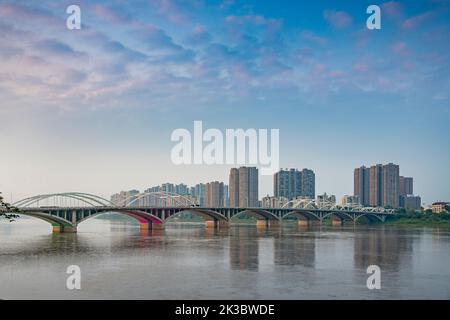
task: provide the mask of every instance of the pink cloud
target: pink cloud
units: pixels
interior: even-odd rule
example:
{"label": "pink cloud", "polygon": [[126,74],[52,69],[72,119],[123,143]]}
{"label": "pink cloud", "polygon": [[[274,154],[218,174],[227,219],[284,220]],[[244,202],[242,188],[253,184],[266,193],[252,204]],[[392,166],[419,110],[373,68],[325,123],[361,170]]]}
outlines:
{"label": "pink cloud", "polygon": [[399,41],[400,42],[396,42],[392,47],[393,52],[395,52],[397,54],[406,54],[408,49],[407,44],[405,42]]}
{"label": "pink cloud", "polygon": [[412,18],[407,19],[403,22],[402,27],[405,29],[412,29],[417,27],[428,20],[433,16],[433,13],[431,12],[425,12],[425,13],[411,17]]}
{"label": "pink cloud", "polygon": [[302,36],[304,39],[319,45],[325,45],[328,41],[328,39],[324,37],[319,36],[314,33],[310,31],[304,31],[303,33],[302,31]]}
{"label": "pink cloud", "polygon": [[394,1],[390,1],[385,3],[384,3],[381,5],[382,13],[388,17],[397,17],[401,15],[403,11],[403,8],[401,3]]}
{"label": "pink cloud", "polygon": [[355,63],[353,66],[353,70],[357,71],[358,72],[367,72],[369,70],[369,66],[367,64],[363,63]]}
{"label": "pink cloud", "polygon": [[326,10],[324,13],[324,17],[327,22],[335,28],[340,29],[346,28],[346,27],[350,26],[353,22],[353,18],[347,13],[343,11],[338,11]]}
{"label": "pink cloud", "polygon": [[131,16],[121,11],[102,5],[95,5],[92,7],[92,11],[98,16],[102,19],[108,21],[112,23],[127,23],[131,21],[132,20]]}

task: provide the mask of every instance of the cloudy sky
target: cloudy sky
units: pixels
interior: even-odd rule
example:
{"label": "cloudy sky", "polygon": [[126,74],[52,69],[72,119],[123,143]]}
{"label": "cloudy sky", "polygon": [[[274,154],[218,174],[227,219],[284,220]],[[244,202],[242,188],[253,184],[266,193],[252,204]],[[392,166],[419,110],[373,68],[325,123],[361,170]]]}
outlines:
{"label": "cloudy sky", "polygon": [[[427,204],[437,200],[450,200],[450,96],[450,0],[387,1],[298,1],[180,0],[38,1],[0,0],[0,189],[8,199],[59,191],[83,191],[109,197],[112,192],[133,188],[142,189],[165,182],[194,184],[214,180],[228,181],[228,166],[175,166],[170,159],[172,131],[177,128],[193,129],[193,120],[202,120],[204,128],[280,128],[281,167],[312,168],[316,173],[317,193],[327,192],[340,196],[353,193],[353,168],[365,164],[394,162],[400,165],[401,174],[415,177],[415,191]],[[382,30],[366,29],[366,7],[377,3],[382,9]],[[81,8],[82,30],[68,30],[66,26],[66,7],[77,3]],[[260,196],[272,192],[272,177],[263,177],[260,186]]]}

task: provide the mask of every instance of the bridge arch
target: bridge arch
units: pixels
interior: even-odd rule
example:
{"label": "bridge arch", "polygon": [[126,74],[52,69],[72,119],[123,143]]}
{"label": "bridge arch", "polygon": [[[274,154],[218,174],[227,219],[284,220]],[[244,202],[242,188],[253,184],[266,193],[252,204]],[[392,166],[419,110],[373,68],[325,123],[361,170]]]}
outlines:
{"label": "bridge arch", "polygon": [[293,216],[299,218],[304,218],[307,220],[312,220],[321,221],[320,217],[318,216],[314,213],[309,211],[304,211],[294,210],[286,214],[282,217],[283,220],[287,218],[288,217]]}
{"label": "bridge arch", "polygon": [[20,212],[20,215],[28,216],[42,220],[51,224],[54,232],[73,232],[76,230],[76,226],[75,226],[69,221],[63,218],[57,216],[46,214],[48,213],[42,212],[37,211],[35,212]]}
{"label": "bridge arch", "polygon": [[338,217],[339,219],[344,220],[345,218],[345,217],[351,220],[351,221],[355,221],[354,217],[348,213],[343,211],[330,211],[332,212],[327,212],[326,214],[322,216],[322,219],[333,216],[333,215]]}
{"label": "bridge arch", "polygon": [[68,192],[66,193],[44,194],[26,198],[18,201],[12,204],[14,206],[20,208],[30,207],[31,205],[36,204],[39,206],[39,202],[42,201],[48,200],[52,198],[56,199],[58,198],[71,199],[79,201],[87,205],[92,206],[109,206],[113,205],[113,203],[101,197],[91,194],[79,192]]}
{"label": "bridge arch", "polygon": [[164,222],[169,222],[174,218],[188,212],[191,212],[196,215],[201,217],[206,221],[228,221],[227,217],[220,213],[219,212],[207,209],[200,209],[193,207],[194,208],[184,209],[176,212],[166,217],[166,218]]}
{"label": "bridge arch", "polygon": [[247,214],[259,220],[275,220],[279,221],[280,219],[274,214],[266,210],[260,209],[245,209],[241,211],[232,216],[232,219],[241,215],[246,214]]}
{"label": "bridge arch", "polygon": [[120,205],[124,207],[131,207],[135,206],[139,204],[139,202],[144,202],[144,205],[148,205],[149,200],[152,199],[157,205],[155,206],[161,206],[160,202],[164,203],[163,207],[164,206],[168,206],[181,207],[186,206],[197,205],[192,200],[185,196],[170,192],[146,192],[132,195],[121,201],[121,203],[117,203],[114,205]]}
{"label": "bridge arch", "polygon": [[130,217],[133,218],[139,222],[139,224],[148,224],[150,223],[159,225],[165,223],[160,218],[144,211],[138,210],[134,210],[130,208],[131,209],[121,210],[110,210],[100,211],[82,218],[82,219],[77,222],[77,224],[79,224],[87,220],[98,216],[103,214],[114,213],[122,214]]}
{"label": "bridge arch", "polygon": [[356,216],[355,220],[354,220],[355,222],[359,220],[359,219],[363,217],[367,218],[370,221],[377,221],[384,222],[385,220],[385,218],[379,215],[371,213],[363,213],[361,214]]}

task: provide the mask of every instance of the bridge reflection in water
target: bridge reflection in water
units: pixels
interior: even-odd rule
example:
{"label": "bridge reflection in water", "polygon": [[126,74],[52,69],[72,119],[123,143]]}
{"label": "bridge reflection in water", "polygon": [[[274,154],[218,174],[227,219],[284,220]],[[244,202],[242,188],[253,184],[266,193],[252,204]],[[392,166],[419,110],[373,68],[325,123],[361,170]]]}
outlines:
{"label": "bridge reflection in water", "polygon": [[[200,207],[191,202],[188,198],[179,195],[162,192],[142,194],[146,197],[154,197],[159,200],[158,205],[140,205],[138,197],[120,204],[113,203],[101,197],[85,193],[74,192],[70,193],[64,193],[40,195],[24,199],[13,204],[21,210],[21,214],[38,218],[48,222],[53,225],[53,232],[76,232],[79,224],[86,220],[102,214],[113,212],[123,214],[136,219],[139,223],[142,230],[162,229],[167,221],[188,211],[205,219],[205,226],[209,228],[226,228],[236,218],[244,214],[256,218],[257,226],[270,227],[276,227],[284,220],[296,218],[299,225],[308,225],[321,224],[324,219],[331,218],[332,225],[342,225],[345,220],[355,222],[361,218],[376,221],[385,221],[387,217],[395,215],[394,211],[381,208],[341,207],[335,205],[319,207],[311,204],[296,207],[270,208],[232,208]],[[47,203],[53,199],[52,205],[39,205],[43,202]]]}

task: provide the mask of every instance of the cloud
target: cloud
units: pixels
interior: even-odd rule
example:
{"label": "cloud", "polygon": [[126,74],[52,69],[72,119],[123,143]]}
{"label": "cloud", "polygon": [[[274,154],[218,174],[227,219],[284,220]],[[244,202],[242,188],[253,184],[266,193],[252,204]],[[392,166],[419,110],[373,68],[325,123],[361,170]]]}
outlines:
{"label": "cloud", "polygon": [[408,47],[406,43],[402,41],[398,41],[392,45],[392,50],[397,54],[399,54],[404,55],[408,53]]}
{"label": "cloud", "polygon": [[301,34],[303,39],[307,40],[313,43],[321,45],[324,45],[328,43],[328,39],[324,37],[319,36],[313,32],[311,31],[303,31]]}
{"label": "cloud", "polygon": [[433,13],[431,12],[426,12],[419,15],[417,15],[405,20],[402,24],[402,27],[405,29],[413,29],[418,27],[433,17]]}
{"label": "cloud", "polygon": [[203,45],[210,43],[212,39],[212,35],[202,26],[201,25],[197,25],[193,31],[187,36],[185,40],[188,45],[198,46]]}
{"label": "cloud", "polygon": [[349,27],[353,22],[353,18],[347,13],[343,11],[340,11],[326,10],[323,15],[326,21],[333,27],[337,29],[343,29]]}
{"label": "cloud", "polygon": [[148,24],[138,29],[138,36],[141,40],[146,46],[149,51],[149,55],[156,55],[157,59],[160,60],[176,62],[189,61],[193,59],[194,55],[193,51],[185,48],[180,45],[175,43],[171,37],[162,29],[155,26],[151,24]]}
{"label": "cloud", "polygon": [[132,22],[133,19],[131,15],[125,11],[124,10],[123,8],[117,8],[108,6],[100,5],[93,5],[91,9],[96,15],[102,19],[111,23],[118,24],[126,24]]}
{"label": "cloud", "polygon": [[3,19],[16,22],[20,22],[24,25],[34,24],[45,25],[65,25],[65,20],[58,17],[49,11],[45,9],[26,6],[20,4],[8,3],[0,4],[0,15]]}
{"label": "cloud", "polygon": [[[171,0],[149,0],[150,4],[155,8],[157,13],[165,18],[172,23],[177,24],[186,24],[190,22],[189,9],[184,8],[181,3]],[[191,1],[185,1],[183,5],[190,8],[198,6],[198,3]]]}
{"label": "cloud", "polygon": [[403,7],[401,3],[394,1],[388,1],[390,2],[386,2],[381,5],[382,13],[382,14],[387,16],[388,17],[392,18],[400,16],[403,12]]}
{"label": "cloud", "polygon": [[76,58],[82,58],[86,56],[84,53],[75,50],[68,45],[64,43],[54,39],[45,39],[35,42],[34,48],[41,52],[42,54],[47,55],[54,55],[59,56],[65,58],[69,57]]}

